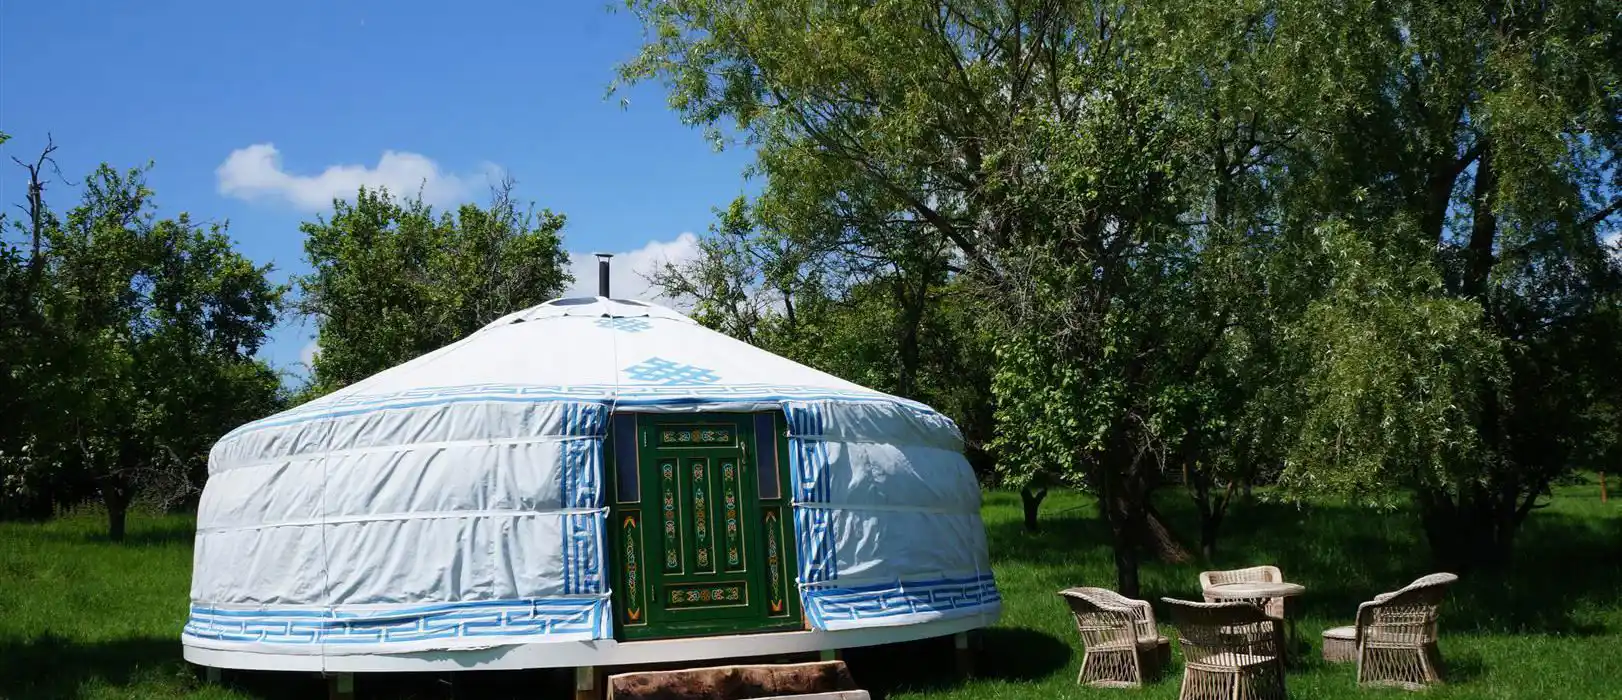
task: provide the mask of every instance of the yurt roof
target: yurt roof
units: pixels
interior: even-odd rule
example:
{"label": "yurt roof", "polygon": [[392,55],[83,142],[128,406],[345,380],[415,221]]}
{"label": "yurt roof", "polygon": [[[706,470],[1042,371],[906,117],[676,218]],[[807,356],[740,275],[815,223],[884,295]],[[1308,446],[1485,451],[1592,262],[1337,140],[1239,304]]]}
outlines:
{"label": "yurt roof", "polygon": [[595,297],[560,298],[501,317],[459,341],[280,414],[241,427],[231,435],[263,427],[344,414],[467,401],[597,400],[645,411],[700,410],[762,410],[792,400],[886,401],[929,412],[923,405],[866,388],[716,332],[671,309],[644,301]]}

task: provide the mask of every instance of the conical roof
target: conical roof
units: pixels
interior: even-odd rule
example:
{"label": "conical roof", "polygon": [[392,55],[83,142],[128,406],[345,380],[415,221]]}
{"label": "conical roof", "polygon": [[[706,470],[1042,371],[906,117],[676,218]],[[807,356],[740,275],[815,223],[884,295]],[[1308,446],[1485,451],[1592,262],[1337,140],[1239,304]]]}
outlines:
{"label": "conical roof", "polygon": [[243,426],[237,432],[276,423],[317,417],[324,413],[379,409],[466,398],[560,398],[607,401],[618,406],[639,406],[651,410],[701,407],[710,410],[756,410],[788,400],[888,401],[928,410],[922,405],[857,385],[716,332],[669,308],[641,301],[598,297],[560,298],[501,317],[464,339],[281,414]]}

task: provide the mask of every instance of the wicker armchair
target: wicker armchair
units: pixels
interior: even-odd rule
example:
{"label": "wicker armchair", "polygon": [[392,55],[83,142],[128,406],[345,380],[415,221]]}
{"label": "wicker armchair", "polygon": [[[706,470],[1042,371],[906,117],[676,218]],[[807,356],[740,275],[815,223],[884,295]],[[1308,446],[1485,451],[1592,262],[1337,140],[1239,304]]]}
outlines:
{"label": "wicker armchair", "polygon": [[1107,589],[1084,587],[1064,589],[1058,593],[1069,605],[1084,645],[1083,663],[1077,682],[1099,687],[1139,687],[1147,676],[1157,675],[1169,663],[1170,649],[1169,639],[1158,634],[1152,609],[1146,601],[1130,599]]}
{"label": "wicker armchair", "polygon": [[1176,624],[1185,661],[1185,671],[1179,700],[1281,700],[1286,697],[1282,620],[1269,615],[1256,605],[1245,602],[1199,603],[1165,598]]}
{"label": "wicker armchair", "polygon": [[[1202,592],[1216,585],[1243,582],[1283,583],[1284,579],[1279,567],[1268,565],[1225,571],[1209,571],[1200,573],[1199,578]],[[1260,598],[1249,601],[1262,608],[1269,615],[1281,619],[1285,618],[1285,598]],[[1205,602],[1213,603],[1218,601],[1206,595]]]}
{"label": "wicker armchair", "polygon": [[1437,623],[1440,605],[1448,587],[1459,578],[1450,572],[1426,575],[1398,591],[1381,594],[1359,606],[1355,626],[1334,628],[1324,632],[1326,652],[1331,644],[1350,638],[1355,646],[1359,684],[1370,686],[1392,686],[1415,690],[1440,681],[1439,671],[1441,660],[1438,644]]}

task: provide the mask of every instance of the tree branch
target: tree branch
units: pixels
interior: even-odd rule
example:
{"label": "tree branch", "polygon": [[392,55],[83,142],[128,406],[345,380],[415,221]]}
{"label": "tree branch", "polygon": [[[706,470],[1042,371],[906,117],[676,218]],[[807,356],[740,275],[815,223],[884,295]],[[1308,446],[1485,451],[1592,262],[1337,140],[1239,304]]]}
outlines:
{"label": "tree branch", "polygon": [[1579,225],[1582,228],[1590,228],[1596,226],[1612,215],[1622,210],[1622,197],[1617,197],[1609,204],[1583,220]]}

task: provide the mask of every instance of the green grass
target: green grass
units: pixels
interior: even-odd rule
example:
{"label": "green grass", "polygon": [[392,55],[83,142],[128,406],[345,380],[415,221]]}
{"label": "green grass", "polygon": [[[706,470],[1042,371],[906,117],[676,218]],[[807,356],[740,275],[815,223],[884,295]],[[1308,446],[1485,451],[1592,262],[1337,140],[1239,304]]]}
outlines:
{"label": "green grass", "polygon": [[[181,659],[177,634],[185,615],[191,556],[191,520],[180,516],[133,516],[129,541],[119,546],[104,540],[100,515],[90,511],[43,524],[0,523],[0,698],[317,698],[323,691],[320,681],[306,675],[236,673],[224,687],[204,684]],[[1619,698],[1622,690],[1622,501],[1600,504],[1597,484],[1562,487],[1551,507],[1534,515],[1522,537],[1512,573],[1469,575],[1455,587],[1442,612],[1442,643],[1448,683],[1426,694],[1434,698]],[[1140,692],[1094,690],[1074,685],[1081,652],[1065,608],[1053,592],[1072,585],[1114,586],[1111,558],[1088,496],[1057,492],[1044,504],[1042,533],[1022,533],[1017,494],[989,493],[984,518],[1005,607],[1002,622],[983,634],[976,678],[965,682],[952,678],[949,645],[938,641],[846,653],[856,680],[890,698],[1176,698],[1181,664]],[[1351,667],[1317,663],[1318,633],[1326,627],[1349,623],[1358,603],[1430,571],[1412,513],[1382,513],[1331,504],[1303,507],[1255,502],[1238,505],[1223,532],[1216,568],[1273,563],[1306,588],[1299,628],[1314,652],[1287,676],[1292,698],[1397,697],[1399,692],[1356,689]],[[360,679],[362,696],[439,698],[558,697],[566,680],[547,673],[474,673],[449,677],[404,674]],[[1206,562],[1181,565],[1149,564],[1142,573],[1146,598],[1198,596],[1196,575]],[[1171,491],[1160,507],[1185,532],[1192,531],[1191,511]]]}
{"label": "green grass", "polygon": [[[1622,535],[1622,503],[1600,504],[1597,485],[1560,488],[1552,507],[1534,514],[1521,540],[1514,569],[1506,575],[1469,574],[1455,586],[1442,611],[1442,643],[1447,684],[1426,694],[1436,698],[1622,698]],[[1230,568],[1267,563],[1279,565],[1288,579],[1306,585],[1298,631],[1313,644],[1310,656],[1286,678],[1292,698],[1392,697],[1402,691],[1357,689],[1352,665],[1324,665],[1317,657],[1322,629],[1351,623],[1358,603],[1431,571],[1416,517],[1409,512],[1383,513],[1325,503],[1309,507],[1263,503],[1237,505],[1223,531],[1216,562],[1178,565],[1149,564],[1142,573],[1144,597],[1157,603],[1158,618],[1167,620],[1160,597],[1198,598],[1197,574],[1203,568]],[[1119,697],[1121,692],[1078,687],[1073,683],[1081,660],[1079,641],[1055,590],[1073,585],[1115,586],[1112,559],[1089,497],[1073,493],[1055,494],[1044,505],[1043,532],[1032,536],[1021,532],[1019,496],[994,492],[986,497],[985,517],[1005,612],[999,626],[987,632],[980,665],[982,678],[965,684],[930,685],[919,680],[915,691],[902,679],[895,695],[912,698],[1073,697]],[[1166,676],[1134,696],[1148,698],[1176,698],[1181,674],[1180,659]],[[1192,510],[1173,497],[1160,504],[1182,532],[1194,532]]]}

